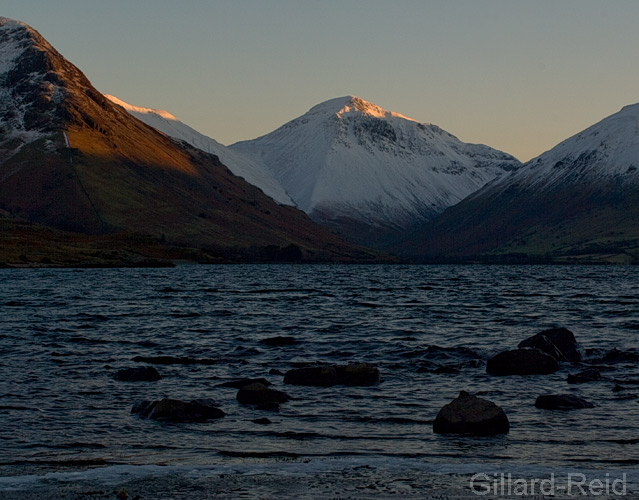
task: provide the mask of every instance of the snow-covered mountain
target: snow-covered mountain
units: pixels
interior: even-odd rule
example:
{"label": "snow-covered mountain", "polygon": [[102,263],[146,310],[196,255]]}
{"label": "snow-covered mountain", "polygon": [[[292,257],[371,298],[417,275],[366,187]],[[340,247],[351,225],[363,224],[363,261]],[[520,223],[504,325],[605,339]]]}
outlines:
{"label": "snow-covered mountain", "polygon": [[[115,264],[123,247],[162,246],[169,253],[194,260],[205,254],[212,261],[277,261],[281,260],[344,261],[378,259],[377,254],[342,240],[330,230],[312,222],[306,214],[296,208],[279,204],[261,190],[235,175],[213,155],[173,138],[147,125],[104,97],[80,70],[62,56],[35,30],[20,22],[0,17],[0,218],[11,218],[27,225],[40,224],[56,230],[20,232],[18,242],[33,249],[36,259],[56,257],[41,251],[40,245],[51,248],[45,238],[59,238],[62,231],[81,233],[82,252],[93,254],[94,245],[101,245],[105,237],[112,238],[106,259]],[[0,238],[16,241],[10,228]]]}
{"label": "snow-covered mountain", "polygon": [[165,110],[145,108],[131,105],[111,95],[104,95],[112,102],[121,106],[130,114],[152,127],[175,139],[181,140],[201,150],[218,156],[221,162],[228,167],[231,172],[258,187],[266,194],[282,205],[295,205],[281,185],[274,177],[272,173],[262,165],[240,153],[230,149],[211,138],[202,134],[179,120],[174,116]]}
{"label": "snow-covered mountain", "polygon": [[465,143],[435,125],[420,123],[397,113],[387,111],[358,97],[348,96],[327,101],[316,106],[302,116],[287,123],[275,131],[259,138],[230,145],[231,149],[249,156],[267,167],[279,181],[296,205],[318,221],[341,229],[344,235],[372,244],[379,233],[399,231],[430,218],[458,202],[490,181],[521,165],[514,157],[486,146]]}
{"label": "snow-covered mountain", "polygon": [[639,183],[639,104],[627,105],[616,113],[606,118],[559,144],[552,149],[533,159],[511,177],[503,179],[503,183],[494,189],[505,189],[513,185],[541,190],[547,190],[555,186],[570,184],[597,184],[602,185],[612,181],[617,184]]}
{"label": "snow-covered mountain", "polygon": [[484,187],[411,234],[393,248],[395,252],[418,256],[469,256],[490,253],[545,256],[564,259],[583,258],[624,262],[634,259],[639,262],[639,143],[639,104],[632,104],[595,124],[528,162],[516,171]]}

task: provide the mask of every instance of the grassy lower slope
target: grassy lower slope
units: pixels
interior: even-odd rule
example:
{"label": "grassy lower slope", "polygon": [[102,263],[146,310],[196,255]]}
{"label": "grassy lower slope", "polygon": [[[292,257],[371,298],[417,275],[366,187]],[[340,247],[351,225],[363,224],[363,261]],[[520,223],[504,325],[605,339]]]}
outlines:
{"label": "grassy lower slope", "polygon": [[559,189],[543,193],[533,193],[511,189],[472,196],[446,211],[430,223],[414,230],[401,241],[387,249],[401,255],[424,261],[550,262],[629,263],[638,263],[639,256],[639,192],[630,185],[620,189],[616,186],[583,187]]}

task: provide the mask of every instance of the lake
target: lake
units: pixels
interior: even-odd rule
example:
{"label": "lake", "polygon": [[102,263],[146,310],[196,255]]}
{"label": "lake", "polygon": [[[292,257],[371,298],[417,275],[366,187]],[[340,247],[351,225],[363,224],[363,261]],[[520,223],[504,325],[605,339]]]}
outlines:
{"label": "lake", "polygon": [[[639,267],[330,265],[187,265],[166,269],[44,269],[0,270],[0,493],[25,499],[29,491],[48,491],[80,481],[111,485],[170,477],[174,488],[214,483],[220,492],[233,486],[246,497],[294,494],[286,478],[293,477],[309,491],[363,496],[447,494],[470,495],[469,476],[480,473],[492,480],[505,472],[522,479],[577,473],[604,479],[625,477],[628,493],[639,489]],[[577,366],[565,364],[552,375],[495,377],[485,373],[485,361],[492,356],[547,328],[562,326],[575,333],[586,362]],[[490,437],[436,435],[431,425],[440,408],[457,396],[463,389],[501,405],[511,422],[510,434]],[[343,364],[364,361],[378,365],[382,382],[370,387],[302,387],[283,384],[282,374],[293,367],[315,362]],[[135,403],[167,397],[184,400],[212,397],[227,416],[204,423],[168,424],[140,418],[130,412]],[[245,377],[264,377],[293,398],[278,413],[258,411],[235,401],[237,390],[219,384]],[[112,377],[120,369],[146,365],[131,358],[163,355],[209,360],[208,364],[155,365],[163,378],[155,382],[120,382]],[[594,403],[595,408],[571,411],[548,411],[534,408],[536,396],[546,393],[571,393]],[[598,364],[603,381],[568,386],[565,378],[590,363]],[[627,355],[623,362],[601,363],[596,360],[615,347]],[[259,341],[278,336],[294,337],[296,344],[277,347]],[[254,423],[258,418],[269,418],[269,426]]]}

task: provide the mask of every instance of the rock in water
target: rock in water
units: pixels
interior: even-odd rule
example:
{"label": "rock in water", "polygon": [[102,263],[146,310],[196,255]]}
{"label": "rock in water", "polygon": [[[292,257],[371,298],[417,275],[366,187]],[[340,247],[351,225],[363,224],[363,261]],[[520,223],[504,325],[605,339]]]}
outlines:
{"label": "rock in water", "polygon": [[510,426],[508,418],[502,409],[493,402],[472,395],[465,391],[461,391],[459,396],[440,410],[433,424],[433,432],[441,434],[469,434],[481,436],[487,435],[504,434],[508,433]]}
{"label": "rock in water", "polygon": [[522,348],[513,350],[502,352],[487,360],[486,371],[490,374],[503,376],[508,375],[522,375],[545,374],[553,373],[559,369],[559,365],[555,359],[549,355],[537,349]]}
{"label": "rock in water", "polygon": [[568,394],[549,395],[542,395],[537,398],[535,402],[535,407],[547,410],[567,410],[589,408],[594,408],[593,404],[581,398]]}
{"label": "rock in water", "polygon": [[337,384],[337,375],[335,365],[325,365],[327,366],[306,367],[287,371],[284,377],[284,383],[293,385],[310,386],[330,387]]}
{"label": "rock in water", "polygon": [[379,370],[375,365],[367,363],[355,363],[347,365],[327,365],[301,368],[289,370],[285,375],[284,379],[284,383],[293,385],[312,386],[330,387],[336,385],[359,386],[368,386],[376,384],[380,381],[380,374]]}
{"label": "rock in water", "polygon": [[587,382],[604,380],[600,372],[597,368],[589,368],[576,374],[569,374],[567,378],[567,383],[570,384],[586,383]]}
{"label": "rock in water", "polygon": [[573,363],[581,361],[581,355],[577,348],[577,343],[573,333],[569,330],[565,328],[553,328],[541,332],[521,342],[518,346],[520,348],[536,348],[551,356],[558,361],[565,361]]}
{"label": "rock in water", "polygon": [[260,383],[255,383],[242,387],[238,392],[236,398],[239,403],[253,405],[262,405],[276,403],[283,403],[288,401],[291,399],[289,395],[284,392],[271,389]]}
{"label": "rock in water", "polygon": [[244,379],[235,380],[223,383],[218,385],[218,387],[229,387],[239,389],[254,383],[259,383],[267,387],[271,385],[269,381],[263,378],[246,378]]}
{"label": "rock in water", "polygon": [[113,377],[115,380],[128,382],[149,381],[156,381],[162,378],[156,368],[152,367],[135,367],[133,368],[123,369],[118,371]]}
{"label": "rock in water", "polygon": [[337,380],[338,385],[357,386],[368,386],[377,384],[380,379],[379,369],[375,365],[368,363],[355,363],[346,365],[336,366]]}
{"label": "rock in water", "polygon": [[203,399],[199,399],[188,402],[166,398],[158,401],[145,401],[133,407],[130,413],[137,413],[141,417],[161,421],[178,423],[187,422],[203,422],[208,420],[217,419],[225,416],[224,412],[214,406],[213,400]]}

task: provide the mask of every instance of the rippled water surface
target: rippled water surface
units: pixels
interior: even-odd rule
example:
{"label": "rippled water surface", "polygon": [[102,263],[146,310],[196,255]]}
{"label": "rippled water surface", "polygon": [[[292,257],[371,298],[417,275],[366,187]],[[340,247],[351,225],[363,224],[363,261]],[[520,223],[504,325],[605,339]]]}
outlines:
{"label": "rippled water surface", "polygon": [[[485,359],[548,327],[561,326],[571,329],[590,360],[613,348],[636,353],[639,330],[639,267],[348,266],[243,265],[239,266],[181,266],[171,269],[111,270],[0,270],[0,476],[69,464],[210,464],[236,457],[353,457],[359,461],[383,457],[447,465],[510,463],[548,466],[635,469],[639,466],[639,368],[636,361],[601,367],[605,381],[568,386],[566,376],[584,367],[564,365],[560,371],[548,376],[496,377],[485,374]],[[475,392],[503,407],[512,423],[509,435],[485,438],[440,436],[432,433],[432,422],[439,409],[462,390]],[[364,361],[378,364],[383,378],[378,386],[321,388],[284,386],[281,375],[268,375],[272,369],[284,372],[296,364],[317,361],[340,363]],[[141,419],[129,413],[134,403],[165,397],[180,399],[213,398],[228,416],[208,423],[166,424]],[[218,387],[222,382],[245,377],[265,377],[293,397],[278,414],[259,412],[235,402],[236,389]],[[215,359],[216,364],[156,366],[164,378],[158,382],[124,383],[111,378],[118,369],[140,365],[131,358],[158,355],[186,356]],[[595,402],[595,408],[570,412],[550,412],[534,408],[535,397],[548,392],[568,392]],[[273,348],[258,341],[278,335],[293,336],[299,344]],[[431,373],[438,366],[454,366],[460,373]],[[267,416],[273,424],[261,427],[251,420]],[[618,382],[625,390],[612,392]]]}

